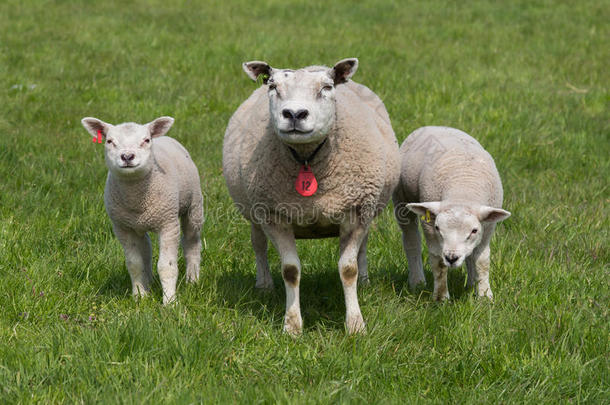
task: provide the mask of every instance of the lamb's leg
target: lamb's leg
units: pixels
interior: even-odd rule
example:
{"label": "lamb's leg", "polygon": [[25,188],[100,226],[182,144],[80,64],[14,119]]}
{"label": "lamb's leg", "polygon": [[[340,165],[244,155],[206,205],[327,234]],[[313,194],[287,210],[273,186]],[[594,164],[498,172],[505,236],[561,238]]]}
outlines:
{"label": "lamb's leg", "polygon": [[358,282],[362,285],[369,285],[368,268],[368,264],[367,255],[366,251],[367,247],[369,233],[367,232],[363,240],[358,253]]}
{"label": "lamb's leg", "polygon": [[140,235],[132,230],[117,225],[113,225],[114,232],[123,247],[127,267],[132,283],[132,293],[135,297],[148,295],[152,278],[152,250],[149,236],[145,233]]}
{"label": "lamb's leg", "polygon": [[195,282],[199,280],[201,257],[201,225],[203,224],[186,214],[181,220],[183,236],[182,237],[182,245],[186,263],[186,278],[187,282]]}
{"label": "lamb's leg", "polygon": [[281,259],[282,274],[284,281],[286,292],[286,309],[284,325],[284,331],[292,335],[297,335],[301,333],[302,329],[302,321],[299,298],[299,290],[301,266],[296,249],[296,243],[292,229],[286,225],[270,224],[263,227],[266,234],[271,240],[279,254]]}
{"label": "lamb's leg", "polygon": [[253,223],[251,225],[251,242],[255,253],[257,274],[256,275],[256,281],[255,288],[262,289],[266,289],[270,290],[274,288],[274,286],[269,267],[267,255],[268,244],[266,235],[260,226]]}
{"label": "lamb's leg", "polygon": [[431,266],[434,277],[434,282],[433,299],[437,301],[442,301],[450,297],[448,290],[447,281],[447,272],[448,270],[443,261],[441,257],[436,255],[430,254],[430,258]]}
{"label": "lamb's leg", "polygon": [[358,302],[357,295],[358,263],[358,254],[368,231],[366,226],[359,224],[342,224],[340,232],[340,257],[338,267],[344,291],[346,310],[346,326],[349,333],[365,332],[365,325]]}
{"label": "lamb's leg", "polygon": [[425,285],[426,281],[424,276],[421,249],[421,238],[419,230],[419,222],[416,214],[410,211],[401,222],[399,219],[399,225],[402,231],[402,235],[403,247],[407,258],[409,269],[409,274],[408,278],[410,288],[413,289],[420,285]]}
{"label": "lamb's leg", "polygon": [[[468,284],[473,286],[476,282],[477,290],[477,295],[480,297],[486,297],[493,301],[493,294],[489,282],[490,254],[490,248],[488,244],[487,246],[475,254],[473,256],[471,260],[467,260],[468,276]],[[475,274],[471,283],[471,273]]]}
{"label": "lamb's leg", "polygon": [[178,270],[177,261],[180,236],[180,228],[179,221],[177,220],[168,224],[161,229],[159,233],[159,250],[158,271],[162,287],[163,295],[163,301],[164,305],[168,304],[175,301],[176,284],[178,277]]}

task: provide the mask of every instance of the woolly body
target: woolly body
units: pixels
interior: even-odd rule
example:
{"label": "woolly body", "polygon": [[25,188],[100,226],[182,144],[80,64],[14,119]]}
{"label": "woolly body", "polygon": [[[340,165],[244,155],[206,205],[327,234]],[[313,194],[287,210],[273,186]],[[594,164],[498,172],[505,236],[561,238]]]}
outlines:
{"label": "woolly body", "polygon": [[[252,222],[252,240],[257,259],[257,287],[271,288],[272,284],[266,256],[267,237],[271,238],[282,257],[282,270],[287,290],[287,308],[285,331],[299,333],[301,328],[300,309],[298,305],[298,280],[300,276],[300,264],[294,246],[293,238],[341,237],[341,244],[351,253],[341,256],[339,271],[346,290],[347,322],[349,332],[362,330],[364,325],[355,296],[355,275],[359,275],[362,282],[368,279],[366,267],[366,240],[368,236],[368,227],[374,217],[386,206],[397,183],[400,169],[398,146],[387,112],[381,100],[368,88],[347,79],[335,85],[335,113],[324,144],[309,163],[318,183],[318,190],[313,196],[303,197],[295,191],[295,181],[301,167],[290,151],[291,146],[303,157],[312,153],[320,144],[322,137],[309,144],[288,144],[281,139],[270,115],[270,90],[266,84],[255,91],[237,110],[231,119],[225,134],[223,150],[223,170],[230,194],[241,213]],[[314,66],[294,71],[297,83],[307,82],[309,73],[327,71],[326,67]],[[289,308],[294,287],[297,295],[296,309],[292,314]],[[295,283],[286,274],[296,272]],[[283,71],[272,70],[278,75]]]}
{"label": "woolly body", "polygon": [[[492,157],[473,137],[452,127],[421,127],[408,136],[400,149],[402,159],[400,181],[393,197],[399,224],[403,232],[403,242],[409,265],[409,282],[412,287],[425,282],[421,259],[421,246],[417,218],[423,216],[422,226],[430,254],[430,259],[435,279],[434,298],[439,300],[449,297],[446,284],[447,266],[456,267],[466,260],[468,271],[468,283],[472,286],[477,284],[478,294],[493,298],[488,281],[489,259],[489,243],[497,222],[506,218],[511,214],[501,209],[503,197],[502,183]],[[440,226],[452,230],[464,228],[463,232],[474,232],[463,241],[459,241],[451,249],[446,246],[450,244],[449,238],[443,239],[439,230],[434,228]]]}

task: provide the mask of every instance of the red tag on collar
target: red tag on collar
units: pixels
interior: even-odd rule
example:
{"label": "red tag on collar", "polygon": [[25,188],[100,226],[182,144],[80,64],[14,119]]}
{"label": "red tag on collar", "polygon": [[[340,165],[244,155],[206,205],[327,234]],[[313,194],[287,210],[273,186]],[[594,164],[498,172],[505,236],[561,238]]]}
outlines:
{"label": "red tag on collar", "polygon": [[310,167],[303,165],[300,170],[295,183],[295,188],[298,193],[303,196],[308,197],[313,195],[317,191],[318,185],[317,181]]}

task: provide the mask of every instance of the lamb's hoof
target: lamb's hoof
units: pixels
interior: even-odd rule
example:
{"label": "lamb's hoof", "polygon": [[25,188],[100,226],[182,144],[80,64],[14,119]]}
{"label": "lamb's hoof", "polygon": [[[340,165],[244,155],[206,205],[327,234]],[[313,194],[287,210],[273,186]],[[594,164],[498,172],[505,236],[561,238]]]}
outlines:
{"label": "lamb's hoof", "polygon": [[187,272],[186,279],[187,283],[194,283],[198,282],[199,278],[199,273],[198,271],[196,272]]}
{"label": "lamb's hoof", "polygon": [[444,302],[449,300],[450,296],[448,292],[446,290],[443,294],[435,293],[433,295],[433,299],[438,302]]}
{"label": "lamb's hoof", "polygon": [[409,290],[413,293],[418,295],[423,291],[426,289],[426,284],[425,280],[414,283],[409,282]]}
{"label": "lamb's hoof", "polygon": [[302,320],[300,314],[287,314],[285,315],[285,319],[283,331],[289,335],[294,337],[302,335]]}
{"label": "lamb's hoof", "polygon": [[173,295],[168,297],[164,295],[163,300],[163,305],[168,307],[171,306],[177,305],[178,301],[176,295]]}
{"label": "lamb's hoof", "polygon": [[494,300],[492,291],[489,288],[484,291],[481,292],[480,290],[478,293],[478,297],[482,298],[487,299],[491,302]]}
{"label": "lamb's hoof", "polygon": [[367,275],[363,277],[359,277],[358,280],[358,284],[363,287],[366,287],[370,285],[370,281]]}
{"label": "lamb's hoof", "polygon": [[348,334],[352,335],[353,334],[366,334],[366,327],[365,323],[361,314],[349,316],[346,320],[346,326]]}

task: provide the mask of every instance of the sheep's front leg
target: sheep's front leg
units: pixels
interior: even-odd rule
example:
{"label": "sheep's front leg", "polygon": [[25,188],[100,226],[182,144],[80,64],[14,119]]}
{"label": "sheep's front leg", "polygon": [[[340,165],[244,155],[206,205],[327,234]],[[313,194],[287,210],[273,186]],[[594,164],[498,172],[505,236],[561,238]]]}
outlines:
{"label": "sheep's front leg", "polygon": [[488,244],[486,247],[467,258],[466,264],[468,271],[468,286],[472,286],[476,285],[477,291],[477,295],[480,297],[486,297],[493,300],[493,294],[489,284],[490,253],[490,248]]}
{"label": "sheep's front leg", "polygon": [[284,280],[286,292],[286,309],[284,325],[284,331],[292,335],[299,335],[302,331],[302,321],[299,298],[299,290],[301,266],[296,249],[296,245],[293,231],[288,225],[270,224],[263,227],[266,234],[271,240],[279,254],[281,259],[282,276]]}
{"label": "sheep's front leg", "polygon": [[116,225],[113,225],[114,232],[123,247],[126,264],[132,283],[132,293],[135,297],[148,295],[152,278],[152,252],[150,238],[146,233],[142,234],[138,234],[133,230]]}
{"label": "sheep's front leg", "polygon": [[447,281],[447,272],[448,270],[443,261],[441,257],[430,253],[430,258],[431,266],[434,278],[434,282],[433,299],[437,301],[442,301],[450,298],[448,290]]}
{"label": "sheep's front leg", "polygon": [[178,267],[177,262],[180,237],[180,228],[179,221],[177,220],[162,228],[159,233],[159,250],[158,271],[163,293],[163,304],[165,305],[175,301],[176,286],[178,275]]}
{"label": "sheep's front leg", "polygon": [[424,276],[421,249],[421,238],[419,230],[419,223],[416,213],[410,212],[403,217],[405,218],[399,219],[399,225],[402,231],[403,248],[406,254],[409,270],[408,280],[410,289],[413,289],[420,285],[425,285],[426,281]]}
{"label": "sheep's front leg", "polygon": [[361,244],[358,254],[358,282],[362,285],[369,285],[368,268],[368,263],[366,250],[367,248],[368,238],[369,234],[367,232]]}
{"label": "sheep's front leg", "polygon": [[365,332],[365,325],[358,302],[357,295],[358,263],[358,254],[368,231],[367,227],[361,224],[356,224],[349,223],[342,224],[340,232],[340,248],[339,271],[344,291],[346,310],[346,326],[349,333]]}
{"label": "sheep's front leg", "polygon": [[255,253],[256,263],[256,281],[255,288],[267,290],[270,290],[274,288],[273,280],[272,280],[267,258],[268,242],[267,238],[262,228],[258,225],[251,223],[251,242]]}

